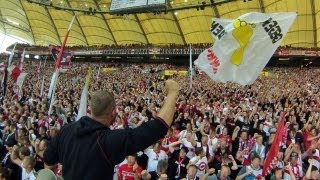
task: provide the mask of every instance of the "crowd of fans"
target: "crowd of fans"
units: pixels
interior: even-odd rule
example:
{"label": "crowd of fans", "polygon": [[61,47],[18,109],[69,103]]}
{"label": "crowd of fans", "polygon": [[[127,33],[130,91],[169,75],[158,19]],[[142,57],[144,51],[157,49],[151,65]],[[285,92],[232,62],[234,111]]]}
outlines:
{"label": "crowd of fans", "polygon": [[[211,46],[212,46],[212,44],[206,43],[199,43],[195,44],[190,44],[186,45],[176,44],[158,45],[148,44],[134,44],[114,45],[103,45],[89,46],[91,47],[85,46],[76,46],[68,47],[68,50],[73,51],[88,51],[93,50],[91,51],[98,50],[107,50],[114,49],[112,50],[123,49],[142,49],[155,48],[174,49],[186,48],[188,49],[190,45],[195,48],[207,48]],[[32,51],[34,50],[40,52],[47,52],[49,44],[46,46],[34,45],[30,46],[29,44],[17,44],[16,49],[22,52],[25,47],[28,51]],[[7,48],[10,52],[12,48],[13,50],[14,45],[12,45]]]}
{"label": "crowd of fans", "polygon": [[[266,71],[277,73],[279,77],[259,77],[253,85],[241,86],[230,83],[225,84],[217,83],[205,76],[197,74],[194,78],[192,89],[189,88],[188,76],[175,76],[174,79],[179,82],[182,88],[177,101],[174,122],[164,138],[144,151],[129,156],[115,168],[115,178],[128,180],[135,179],[238,179],[297,179],[319,179],[320,161],[320,134],[320,116],[319,112],[320,104],[320,69],[310,68],[271,68]],[[76,121],[81,93],[89,65],[95,68],[90,86],[89,97],[91,93],[100,89],[107,89],[113,92],[117,103],[117,113],[116,122],[112,125],[111,129],[134,128],[148,121],[152,121],[165,99],[165,94],[162,90],[164,85],[161,79],[161,70],[179,68],[171,65],[127,64],[99,64],[91,63],[73,64],[71,69],[60,75],[55,95],[54,107],[52,113],[48,115],[48,104],[47,94],[53,69],[53,64],[48,63],[39,70],[39,64],[32,62],[25,62],[24,69],[28,74],[23,86],[23,96],[18,98],[16,85],[9,79],[6,94],[1,96],[0,105],[0,150],[0,156],[2,163],[0,170],[0,179],[34,179],[44,167],[42,156],[49,143],[65,125]],[[287,112],[286,121],[289,128],[286,143],[281,145],[281,149],[277,157],[277,163],[269,177],[261,177],[262,167],[267,154],[273,141],[278,124],[281,111]],[[101,67],[109,67],[116,66],[118,70],[101,73],[96,72]],[[63,165],[58,165],[54,174],[58,177],[62,177]],[[147,69],[158,69],[152,73],[142,73]],[[42,78],[45,79],[42,93]],[[90,115],[90,106],[86,112]]]}

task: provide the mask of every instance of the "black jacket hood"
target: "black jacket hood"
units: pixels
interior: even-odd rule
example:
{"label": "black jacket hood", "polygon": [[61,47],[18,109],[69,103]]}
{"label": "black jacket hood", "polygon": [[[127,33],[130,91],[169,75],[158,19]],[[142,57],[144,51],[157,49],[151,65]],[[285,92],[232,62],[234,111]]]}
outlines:
{"label": "black jacket hood", "polygon": [[100,123],[87,116],[84,116],[81,118],[76,122],[75,123],[74,135],[79,136],[87,135],[88,134],[95,133],[96,131],[103,130],[110,130],[109,127],[107,127]]}

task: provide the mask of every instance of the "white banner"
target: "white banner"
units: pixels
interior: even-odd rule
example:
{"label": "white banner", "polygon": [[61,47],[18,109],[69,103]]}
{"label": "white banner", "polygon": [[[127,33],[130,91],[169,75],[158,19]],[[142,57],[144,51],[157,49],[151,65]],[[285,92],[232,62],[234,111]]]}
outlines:
{"label": "white banner", "polygon": [[20,75],[18,76],[16,84],[17,84],[18,88],[18,96],[20,100],[21,98],[23,94],[22,95],[23,91],[22,90],[22,86],[24,82],[25,78],[28,73],[20,73]]}
{"label": "white banner", "polygon": [[21,89],[26,76],[28,73],[21,73],[17,79],[17,83],[16,81],[18,87],[20,88],[18,89]]}
{"label": "white banner", "polygon": [[234,82],[243,85],[251,84],[255,81],[270,59],[275,51],[281,43],[297,15],[296,13],[278,13],[268,14],[253,12],[241,16],[237,19],[234,20],[213,18],[211,26],[211,32],[216,41],[212,47],[201,53],[195,63],[196,66],[206,73],[209,77],[218,82]]}

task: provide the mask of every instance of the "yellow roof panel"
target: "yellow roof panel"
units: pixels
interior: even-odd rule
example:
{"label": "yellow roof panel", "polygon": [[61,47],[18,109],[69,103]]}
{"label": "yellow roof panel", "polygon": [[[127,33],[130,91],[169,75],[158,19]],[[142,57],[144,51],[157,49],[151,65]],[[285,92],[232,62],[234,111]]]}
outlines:
{"label": "yellow roof panel", "polygon": [[[31,43],[41,45],[55,44],[60,45],[64,38],[70,21],[73,15],[78,16],[74,22],[67,45],[71,46],[78,45],[99,45],[104,44],[109,45],[114,44],[118,45],[139,43],[144,44],[178,44],[201,43],[212,43],[213,39],[209,31],[212,17],[230,18],[232,19],[249,12],[264,12],[268,13],[279,12],[298,12],[298,17],[281,45],[288,45],[300,47],[320,47],[320,0],[254,0],[245,2],[238,0],[214,6],[208,6],[201,10],[202,0],[169,0],[168,8],[181,8],[192,5],[194,8],[158,14],[154,13],[132,14],[123,16],[104,14],[86,15],[82,12],[74,12],[59,10],[54,8],[41,6],[34,3],[30,3],[26,0],[4,0],[0,2],[0,17],[3,21],[10,20],[12,23],[2,23],[0,27],[0,31],[10,35],[18,36],[25,39]],[[110,5],[110,0],[53,0],[50,2],[66,7],[86,10],[93,9],[107,11]],[[211,1],[205,0],[207,6]],[[12,25],[13,22],[19,25]]]}

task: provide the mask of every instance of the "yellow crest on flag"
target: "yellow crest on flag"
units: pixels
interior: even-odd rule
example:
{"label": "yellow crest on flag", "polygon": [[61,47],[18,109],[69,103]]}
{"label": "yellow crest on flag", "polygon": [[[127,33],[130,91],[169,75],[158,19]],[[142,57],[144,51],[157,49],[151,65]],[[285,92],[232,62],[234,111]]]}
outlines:
{"label": "yellow crest on flag", "polygon": [[242,64],[244,55],[246,48],[249,43],[254,31],[253,32],[253,27],[254,29],[256,25],[254,24],[249,24],[245,21],[239,20],[241,19],[236,19],[233,24],[234,28],[235,28],[232,32],[233,37],[236,39],[239,45],[239,48],[235,50],[231,57],[231,63],[238,66]]}

